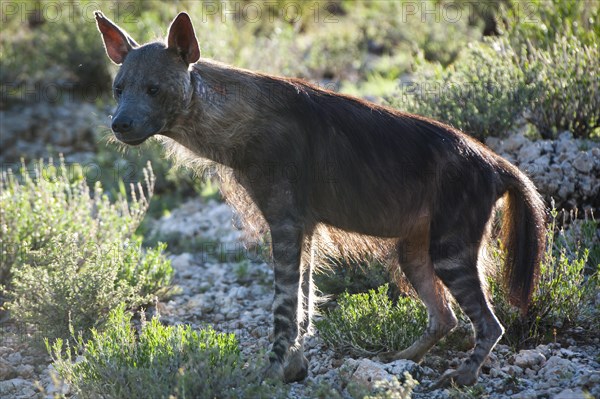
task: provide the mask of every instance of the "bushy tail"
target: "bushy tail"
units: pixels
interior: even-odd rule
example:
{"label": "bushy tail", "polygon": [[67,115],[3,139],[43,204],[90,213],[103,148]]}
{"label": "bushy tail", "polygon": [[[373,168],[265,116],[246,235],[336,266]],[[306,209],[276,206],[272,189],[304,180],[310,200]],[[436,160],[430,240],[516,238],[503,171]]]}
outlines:
{"label": "bushy tail", "polygon": [[534,289],[537,282],[540,264],[545,250],[546,240],[546,231],[545,227],[546,217],[545,207],[542,199],[531,180],[510,163],[502,159],[500,161],[501,173],[501,179],[505,186],[508,202],[505,208],[502,227],[503,243],[506,250],[506,262],[504,274],[505,282],[509,289],[510,303],[520,308],[522,312],[526,313]]}

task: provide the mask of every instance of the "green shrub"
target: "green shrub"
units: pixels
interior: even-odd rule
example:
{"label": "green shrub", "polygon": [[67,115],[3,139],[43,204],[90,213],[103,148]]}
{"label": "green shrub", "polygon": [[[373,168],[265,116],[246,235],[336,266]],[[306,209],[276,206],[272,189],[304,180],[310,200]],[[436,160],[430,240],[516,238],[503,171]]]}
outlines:
{"label": "green shrub", "polygon": [[[332,266],[319,271],[315,276],[315,284],[324,295],[336,297],[346,292],[349,294],[364,293],[377,288],[383,285],[390,280],[390,276],[385,265],[377,262],[364,262],[327,259]],[[397,298],[400,295],[395,285],[390,288],[393,298]]]}
{"label": "green shrub", "polygon": [[337,78],[345,77],[356,72],[360,68],[364,65],[364,58],[366,55],[366,40],[363,33],[350,23],[338,24],[326,24],[313,35],[307,47],[307,53],[305,62],[309,69],[309,74],[314,77]]}
{"label": "green shrub", "polygon": [[558,37],[547,49],[530,48],[526,59],[522,61],[527,83],[530,88],[530,94],[529,113],[526,119],[536,127],[543,138],[554,138],[559,133],[565,130],[573,132],[574,136],[586,138],[595,136],[600,138],[600,55],[599,44],[595,42],[589,45],[584,45],[576,36]]}
{"label": "green shrub", "polygon": [[[540,269],[539,283],[532,297],[527,315],[523,316],[517,309],[508,304],[506,289],[499,283],[502,273],[502,266],[497,268],[497,274],[488,279],[497,315],[507,329],[503,340],[510,345],[517,347],[528,345],[536,345],[543,342],[549,342],[557,333],[578,325],[598,327],[598,320],[594,321],[594,301],[600,286],[600,264],[596,264],[594,273],[586,275],[585,270],[589,252],[587,248],[582,249],[579,242],[574,242],[564,229],[558,229],[556,223],[557,212],[554,208],[551,213],[551,221],[547,229],[548,245]],[[495,251],[493,258],[500,266],[504,263],[499,251]],[[573,221],[576,225],[580,221]]]}
{"label": "green shrub", "polygon": [[540,0],[528,2],[513,0],[499,14],[500,30],[504,37],[489,39],[481,43],[472,43],[464,49],[452,65],[444,69],[420,60],[413,83],[403,85],[401,98],[392,100],[392,105],[406,111],[435,118],[460,129],[480,139],[490,136],[503,136],[522,115],[535,126],[542,138],[554,138],[557,133],[566,130],[572,131],[576,137],[600,137],[600,82],[597,77],[600,73],[600,55],[598,40],[600,29],[597,7],[567,0],[552,2]]}
{"label": "green shrub", "polygon": [[338,307],[332,311],[326,312],[321,320],[317,320],[315,324],[322,338],[331,345],[341,350],[348,351],[360,355],[370,355],[385,351],[396,351],[406,348],[416,340],[424,331],[427,321],[427,313],[425,308],[420,302],[409,297],[399,298],[395,305],[387,296],[388,287],[387,283],[376,290],[371,290],[367,293],[353,294],[342,294],[338,300]]}
{"label": "green shrub", "polygon": [[82,332],[102,324],[108,311],[123,302],[132,307],[151,302],[154,295],[169,282],[172,271],[169,264],[163,257],[164,245],[142,252],[140,239],[126,241],[121,244],[114,242],[84,247],[76,238],[59,235],[51,240],[43,249],[30,253],[32,263],[21,265],[14,273],[13,284],[8,297],[13,299],[7,306],[13,318],[28,325],[34,325],[46,338],[69,337],[69,323]]}
{"label": "green shrub", "polygon": [[564,35],[576,37],[585,44],[589,45],[596,42],[600,34],[600,10],[596,0],[584,0],[580,1],[564,0],[508,0],[496,19],[501,24],[501,29],[513,44],[517,48],[524,44],[531,48],[549,48],[555,42],[556,38]]}
{"label": "green shrub", "polygon": [[600,51],[596,42],[587,45],[574,36],[558,37],[548,49],[524,48],[517,54],[507,40],[497,38],[481,44],[471,44],[453,65],[447,69],[435,68],[422,61],[412,83],[404,85],[400,98],[392,99],[392,105],[409,112],[424,115],[443,121],[480,139],[490,136],[504,136],[522,115],[537,128],[541,138],[554,138],[556,134],[566,130],[572,131],[574,136],[583,138],[600,137]]}
{"label": "green shrub", "polygon": [[453,11],[458,11],[463,16],[467,16],[467,7],[473,7],[472,3],[460,5],[453,1],[452,10],[447,10],[442,2],[431,2],[427,4],[422,2],[384,1],[364,1],[342,0],[342,7],[347,13],[346,19],[360,31],[364,34],[369,43],[370,51],[377,54],[393,54],[412,53],[416,49],[422,49],[427,60],[447,65],[454,61],[464,44],[470,41],[480,40],[482,33],[481,24],[477,23],[471,24],[469,18],[462,17],[454,18]]}
{"label": "green shrub", "polygon": [[513,125],[515,120],[523,110],[527,95],[525,90],[522,70],[515,64],[515,53],[506,41],[490,42],[486,44],[471,44],[451,68],[443,69],[437,68],[432,75],[425,65],[418,71],[413,83],[404,86],[400,98],[391,101],[393,105],[402,110],[434,118],[449,124],[475,137],[482,139],[488,136],[503,136]]}
{"label": "green shrub", "polygon": [[[84,100],[93,101],[100,96],[110,92],[111,80],[109,65],[105,60],[106,56],[96,28],[89,18],[89,4],[81,8],[79,3],[73,3],[70,8],[48,1],[35,2],[37,5],[24,1],[12,2],[8,13],[2,17],[8,31],[16,33],[4,35],[0,42],[0,82],[12,90],[6,91],[7,96],[3,100],[21,99],[26,97],[23,92],[31,94],[32,90],[43,96],[49,89],[59,89],[82,91]],[[23,17],[28,17],[30,21],[24,21]]]}
{"label": "green shrub", "polygon": [[[15,173],[12,169],[2,170],[0,201],[2,211],[1,216],[3,256],[0,260],[0,283],[8,284],[11,269],[15,266],[25,263],[31,251],[39,250],[47,246],[52,237],[60,233],[78,237],[81,243],[105,242],[113,237],[118,238],[132,235],[143,216],[149,202],[140,187],[139,198],[135,198],[130,204],[123,198],[112,204],[102,192],[101,184],[96,184],[92,193],[86,182],[82,168],[78,164],[66,165],[62,158],[57,166],[52,161],[48,164],[41,160],[32,164],[30,168],[23,162],[19,171]],[[148,188],[152,189],[154,177],[148,168],[147,182]]]}
{"label": "green shrub", "polygon": [[[110,313],[106,327],[103,332],[93,330],[91,339],[85,343],[81,336],[75,338],[75,344],[58,340],[51,346],[47,341],[47,347],[52,357],[55,369],[77,395],[82,398],[215,398],[241,398],[274,397],[279,387],[275,385],[261,385],[258,376],[262,362],[254,362],[251,367],[244,363],[234,334],[218,334],[211,327],[196,332],[189,326],[162,326],[157,317],[147,322],[143,318],[139,333],[132,327],[130,314],[124,312],[125,306],[121,305]],[[80,358],[74,360],[78,353],[82,353]]]}
{"label": "green shrub", "polygon": [[103,192],[98,182],[92,192],[88,186],[81,168],[76,165],[67,166],[62,159],[58,165],[46,164],[42,161],[33,164],[29,171],[24,163],[21,170],[16,176],[9,170],[2,173],[0,200],[2,239],[1,276],[9,301],[6,306],[18,322],[35,325],[51,338],[68,336],[69,320],[77,330],[87,331],[90,327],[100,325],[105,314],[118,303],[124,302],[131,306],[136,306],[159,294],[169,282],[173,272],[169,262],[162,253],[164,245],[142,251],[141,239],[132,236],[146,212],[155,180],[149,165],[144,171],[147,190],[146,195],[140,184],[131,190],[131,201],[122,195],[113,203]]}

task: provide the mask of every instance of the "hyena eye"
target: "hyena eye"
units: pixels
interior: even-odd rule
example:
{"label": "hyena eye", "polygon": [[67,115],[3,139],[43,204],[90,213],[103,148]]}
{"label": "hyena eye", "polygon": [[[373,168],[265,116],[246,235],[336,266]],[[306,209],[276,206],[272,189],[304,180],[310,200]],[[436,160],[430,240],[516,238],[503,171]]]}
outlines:
{"label": "hyena eye", "polygon": [[114,94],[116,98],[118,98],[122,95],[123,89],[120,87],[115,87],[114,90]]}
{"label": "hyena eye", "polygon": [[153,96],[157,94],[159,90],[159,87],[156,85],[149,85],[147,89],[147,93],[151,96]]}

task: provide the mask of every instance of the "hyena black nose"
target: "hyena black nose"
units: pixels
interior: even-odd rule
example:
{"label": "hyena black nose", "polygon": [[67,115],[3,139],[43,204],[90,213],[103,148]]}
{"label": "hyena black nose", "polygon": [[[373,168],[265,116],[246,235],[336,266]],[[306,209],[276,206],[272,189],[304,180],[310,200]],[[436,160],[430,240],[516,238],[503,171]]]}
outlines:
{"label": "hyena black nose", "polygon": [[132,128],[133,124],[133,120],[126,118],[118,117],[114,119],[113,119],[111,127],[114,132],[121,133],[125,133],[129,132]]}

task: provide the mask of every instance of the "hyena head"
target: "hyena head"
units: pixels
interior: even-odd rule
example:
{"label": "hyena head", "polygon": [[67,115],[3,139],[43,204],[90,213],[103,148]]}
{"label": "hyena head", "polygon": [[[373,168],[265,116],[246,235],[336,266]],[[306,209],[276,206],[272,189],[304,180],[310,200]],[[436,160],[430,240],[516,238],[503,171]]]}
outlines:
{"label": "hyena head", "polygon": [[160,42],[153,42],[140,46],[122,29],[117,26],[98,10],[95,15],[98,28],[102,35],[108,57],[115,63],[121,66],[114,80],[113,91],[118,104],[111,127],[117,139],[127,144],[134,145],[140,144],[153,135],[166,132],[172,127],[179,115],[187,109],[191,101],[194,89],[191,80],[189,66],[199,60],[200,51],[190,18],[186,13],[180,13],[169,27],[167,44]]}

